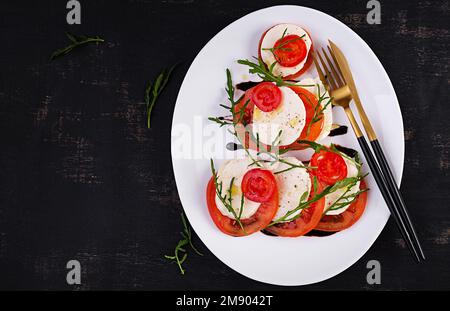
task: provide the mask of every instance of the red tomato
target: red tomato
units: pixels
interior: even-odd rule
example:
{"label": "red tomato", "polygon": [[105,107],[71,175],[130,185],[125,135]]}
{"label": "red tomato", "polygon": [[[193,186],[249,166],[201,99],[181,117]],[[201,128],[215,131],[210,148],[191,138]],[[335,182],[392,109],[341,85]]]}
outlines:
{"label": "red tomato", "polygon": [[[310,49],[310,50],[307,56],[307,59],[303,67],[297,72],[293,74],[283,77],[284,80],[292,80],[298,77],[308,70],[312,64],[313,62],[312,53],[314,49],[313,44],[313,42],[310,48]],[[270,28],[264,32],[261,37],[259,42],[258,49],[258,56],[261,60],[261,53],[262,43],[263,39],[266,34],[271,28]],[[309,33],[305,30],[310,37],[311,37]]]}
{"label": "red tomato", "polygon": [[277,189],[276,181],[274,175],[270,171],[257,168],[248,171],[244,176],[241,184],[241,188],[245,197],[252,201],[261,203],[266,202],[272,197],[273,193]]}
{"label": "red tomato", "polygon": [[277,40],[273,48],[274,48],[273,53],[277,61],[281,66],[288,67],[293,67],[297,65],[304,60],[307,55],[307,49],[306,45],[304,41],[300,36],[291,34]]}
{"label": "red tomato", "polygon": [[216,190],[213,177],[211,178],[207,186],[206,195],[208,210],[215,225],[224,233],[233,236],[245,236],[263,230],[272,220],[275,215],[278,208],[279,199],[278,194],[278,189],[275,189],[271,197],[267,202],[261,203],[256,213],[248,219],[242,219],[241,222],[245,230],[244,232],[235,219],[230,218],[224,215],[219,211],[215,202]]}
{"label": "red tomato", "polygon": [[265,112],[269,112],[274,110],[278,107],[281,102],[281,98],[282,96],[280,88],[274,84],[270,82],[262,82],[253,88],[252,96],[252,100],[255,105],[261,110]]}
{"label": "red tomato", "polygon": [[[304,209],[301,213],[299,218],[290,222],[276,224],[266,228],[265,230],[271,233],[279,236],[290,237],[296,237],[301,236],[307,233],[315,228],[319,222],[322,216],[324,210],[325,204],[325,197],[311,204],[309,208]],[[323,189],[322,185],[318,182],[317,193],[320,193]],[[314,191],[312,187],[309,199],[311,199],[315,195]],[[312,179],[310,175],[311,181]]]}
{"label": "red tomato", "polygon": [[342,156],[334,152],[322,150],[319,152],[314,154],[311,159],[311,166],[317,167],[311,171],[320,181],[325,183],[329,185],[333,185],[338,181],[343,179],[347,177],[347,166]]}
{"label": "red tomato", "polygon": [[[362,215],[364,211],[366,206],[368,193],[367,191],[360,194],[354,202],[349,206],[347,210],[340,214],[336,215],[324,215],[321,220],[318,224],[315,229],[316,230],[331,232],[335,232],[343,230],[350,227],[359,220]],[[362,180],[360,184],[360,189],[366,189],[367,187],[366,183]]]}

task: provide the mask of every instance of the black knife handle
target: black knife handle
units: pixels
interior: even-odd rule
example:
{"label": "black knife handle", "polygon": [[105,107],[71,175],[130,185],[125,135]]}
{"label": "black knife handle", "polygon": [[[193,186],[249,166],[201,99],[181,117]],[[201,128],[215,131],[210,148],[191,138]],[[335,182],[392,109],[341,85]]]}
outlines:
{"label": "black knife handle", "polygon": [[392,172],[379,142],[377,139],[371,141],[371,145],[382,172],[385,178],[387,185],[388,190],[393,198],[396,205],[400,207],[400,211],[401,215],[405,221],[407,227],[410,235],[413,235],[413,239],[422,259],[424,260],[425,256],[421,246],[409,214],[404,201],[395,180]]}
{"label": "black knife handle", "polygon": [[372,174],[388,207],[401,233],[404,240],[412,254],[413,254],[418,262],[420,262],[420,258],[415,248],[408,231],[405,223],[402,219],[394,200],[388,190],[385,179],[367,142],[364,136],[357,137],[357,139],[364,154],[369,167]]}

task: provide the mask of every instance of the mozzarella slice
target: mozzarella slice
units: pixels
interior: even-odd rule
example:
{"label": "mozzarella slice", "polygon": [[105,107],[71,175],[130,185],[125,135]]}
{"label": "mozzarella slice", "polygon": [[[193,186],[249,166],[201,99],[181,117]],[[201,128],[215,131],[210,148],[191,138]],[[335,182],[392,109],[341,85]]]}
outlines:
{"label": "mozzarella slice", "polygon": [[[236,214],[239,215],[241,207],[241,201],[242,193],[241,184],[243,177],[247,171],[256,167],[254,166],[249,166],[252,162],[248,157],[243,159],[235,159],[225,162],[219,169],[217,173],[218,175],[218,182],[222,184],[222,196],[228,195],[232,178],[234,178],[233,185],[231,189],[231,204]],[[244,197],[243,209],[242,210],[241,219],[245,219],[249,218],[255,214],[261,204],[250,200]],[[230,212],[217,195],[215,201],[218,209],[223,215],[233,219],[236,219],[231,211]]]}
{"label": "mozzarella slice", "polygon": [[[307,199],[311,189],[311,181],[308,173],[306,169],[296,167],[281,173],[275,174],[279,193],[279,207],[274,219],[278,219],[286,215],[286,213],[295,209],[299,204],[302,196],[306,191],[308,194]],[[274,173],[283,171],[293,166],[284,163],[278,162],[276,164],[269,167]],[[294,165],[303,165],[302,162],[294,157],[282,157],[283,160]],[[289,218],[300,214],[302,210],[299,210],[291,215]]]}
{"label": "mozzarella slice", "polygon": [[307,55],[304,60],[295,66],[291,67],[285,67],[280,65],[276,63],[273,68],[273,73],[276,75],[285,77],[296,73],[303,68],[305,64],[308,57],[309,52],[311,48],[312,44],[311,38],[305,30],[299,26],[292,24],[278,24],[267,31],[262,40],[261,45],[261,57],[264,63],[269,67],[273,64],[276,60],[273,54],[270,50],[264,50],[267,48],[273,48],[276,42],[282,37],[285,31],[285,35],[296,35],[300,37],[304,37],[301,39],[305,42],[307,50]]}
{"label": "mozzarella slice", "polygon": [[[347,191],[347,187],[337,190],[325,196],[325,215],[337,215],[342,213],[347,210],[350,204],[336,210],[327,210]],[[354,177],[358,176],[358,168],[356,164],[352,161],[344,157],[343,158],[347,166],[347,177]],[[344,195],[350,195],[355,193],[360,190],[360,183],[359,181]],[[338,203],[344,203],[350,200],[341,199]]]}
{"label": "mozzarella slice", "polygon": [[332,106],[331,102],[328,103],[330,97],[327,91],[319,78],[312,79],[314,78],[307,78],[300,81],[298,83],[303,88],[309,91],[314,94],[318,99],[320,95],[321,96],[326,98],[320,102],[322,108],[326,107],[323,111],[324,124],[321,132],[319,136],[316,141],[321,140],[325,138],[329,135],[332,128],[333,119],[332,112]]}
{"label": "mozzarella slice", "polygon": [[300,135],[305,125],[306,115],[306,111],[302,101],[296,93],[288,87],[280,87],[282,96],[280,105],[274,110],[269,112],[261,111],[255,104],[253,112],[253,117],[252,130],[255,137],[259,136],[259,141],[264,144],[269,145],[288,145],[296,141]]}

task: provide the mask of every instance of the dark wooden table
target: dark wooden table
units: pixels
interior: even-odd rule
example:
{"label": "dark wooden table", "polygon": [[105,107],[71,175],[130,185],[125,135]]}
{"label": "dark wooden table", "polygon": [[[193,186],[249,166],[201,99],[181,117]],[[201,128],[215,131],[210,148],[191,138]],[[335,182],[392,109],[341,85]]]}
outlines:
{"label": "dark wooden table", "polygon": [[[187,275],[181,276],[176,266],[164,260],[163,255],[171,252],[179,238],[181,206],[173,176],[170,154],[170,132],[172,115],[178,89],[191,61],[206,42],[226,25],[238,18],[257,9],[281,3],[292,3],[316,8],[341,20],[361,36],[373,49],[385,67],[396,89],[404,118],[406,153],[402,191],[416,223],[428,260],[422,265],[415,264],[404,245],[394,224],[391,220],[371,249],[353,266],[336,277],[318,284],[294,289],[450,289],[450,170],[449,40],[449,1],[381,1],[382,22],[379,26],[366,23],[366,1],[205,1],[187,0],[131,1],[82,1],[82,25],[69,26],[66,22],[66,1],[0,2],[0,289],[283,289],[250,280],[233,271],[214,257],[198,239],[194,239],[206,256],[190,255],[186,264]],[[152,130],[145,128],[144,84],[163,68],[179,61],[183,61],[155,109]],[[64,31],[105,37],[107,43],[80,49],[54,62],[47,61],[52,51],[67,44]],[[82,285],[73,287],[66,284],[66,262],[71,259],[80,260],[82,267]],[[367,285],[367,262],[372,259],[380,260],[382,270],[382,285]]]}

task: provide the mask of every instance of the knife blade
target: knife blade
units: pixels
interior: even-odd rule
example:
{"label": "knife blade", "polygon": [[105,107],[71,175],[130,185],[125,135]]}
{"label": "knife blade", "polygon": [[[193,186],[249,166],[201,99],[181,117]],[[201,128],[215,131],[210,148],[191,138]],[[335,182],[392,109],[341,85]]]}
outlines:
{"label": "knife blade", "polygon": [[330,40],[328,40],[332,50],[334,54],[342,75],[347,85],[350,90],[351,95],[354,101],[363,124],[366,132],[370,141],[376,140],[377,137],[367,116],[364,110],[360,99],[357,90],[350,68],[347,60],[341,50]]}

